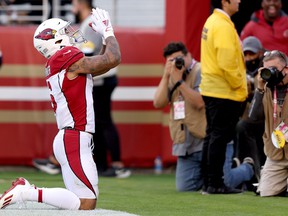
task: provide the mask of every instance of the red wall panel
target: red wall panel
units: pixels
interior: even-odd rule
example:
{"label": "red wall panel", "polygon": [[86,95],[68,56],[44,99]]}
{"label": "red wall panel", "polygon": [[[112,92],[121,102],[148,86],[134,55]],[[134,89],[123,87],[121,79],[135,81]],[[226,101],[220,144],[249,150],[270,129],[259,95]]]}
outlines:
{"label": "red wall panel", "polygon": [[1,146],[0,157],[0,165],[31,165],[31,158],[45,157],[50,154],[51,154],[52,150],[53,134],[57,134],[57,129],[55,124],[31,124],[23,123],[19,124],[7,123],[0,123],[0,133],[1,141],[0,148]]}

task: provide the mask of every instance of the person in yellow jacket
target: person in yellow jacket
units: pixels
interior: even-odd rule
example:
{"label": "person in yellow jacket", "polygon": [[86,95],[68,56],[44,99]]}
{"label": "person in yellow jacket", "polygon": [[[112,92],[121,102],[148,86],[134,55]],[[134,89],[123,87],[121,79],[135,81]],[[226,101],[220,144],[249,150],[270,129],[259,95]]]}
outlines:
{"label": "person in yellow jacket", "polygon": [[203,147],[203,169],[204,179],[203,194],[223,194],[238,193],[242,191],[233,189],[226,186],[223,181],[223,166],[225,158],[226,145],[234,138],[235,132],[235,127],[240,117],[243,103],[247,97],[247,91],[246,70],[244,61],[244,57],[239,37],[233,23],[230,18],[234,13],[238,12],[240,0],[212,0],[211,2],[214,9],[213,13],[209,16],[205,23],[202,31],[201,48],[201,76],[200,91],[205,103],[207,123],[206,134]]}

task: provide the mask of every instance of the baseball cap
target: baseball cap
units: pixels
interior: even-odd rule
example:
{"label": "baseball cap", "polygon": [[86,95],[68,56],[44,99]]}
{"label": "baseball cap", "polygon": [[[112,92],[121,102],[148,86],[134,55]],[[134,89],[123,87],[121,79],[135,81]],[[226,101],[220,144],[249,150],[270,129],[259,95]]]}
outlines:
{"label": "baseball cap", "polygon": [[254,53],[258,53],[261,50],[263,50],[263,47],[259,39],[253,36],[250,36],[246,38],[243,41],[243,52],[248,51],[250,51]]}

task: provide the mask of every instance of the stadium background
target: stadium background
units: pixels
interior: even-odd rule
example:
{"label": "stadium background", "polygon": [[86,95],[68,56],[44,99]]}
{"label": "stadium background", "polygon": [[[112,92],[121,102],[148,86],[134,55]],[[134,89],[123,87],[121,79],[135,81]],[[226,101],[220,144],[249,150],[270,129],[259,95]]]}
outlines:
{"label": "stadium background", "polygon": [[[132,27],[114,26],[115,33],[120,45],[122,54],[122,62],[119,68],[119,86],[113,96],[113,116],[120,133],[122,157],[125,164],[129,167],[152,167],[156,156],[161,155],[164,165],[175,164],[176,158],[171,155],[171,143],[168,126],[168,118],[169,108],[167,107],[163,110],[154,109],[152,102],[154,92],[162,75],[164,60],[162,56],[163,47],[169,42],[181,40],[186,43],[193,56],[198,60],[200,55],[200,39],[202,27],[211,10],[209,0],[204,1],[192,0],[165,0],[164,26],[148,27]],[[34,49],[32,40],[36,25],[1,25],[0,30],[0,48],[3,53],[3,65],[0,72],[0,165],[30,165],[33,158],[45,158],[51,153],[53,139],[57,131],[55,119],[49,101],[49,96],[46,89],[44,75],[44,67],[45,59],[38,54]],[[240,12],[232,18],[239,32],[247,21],[254,10],[260,7],[260,0],[242,0]]]}

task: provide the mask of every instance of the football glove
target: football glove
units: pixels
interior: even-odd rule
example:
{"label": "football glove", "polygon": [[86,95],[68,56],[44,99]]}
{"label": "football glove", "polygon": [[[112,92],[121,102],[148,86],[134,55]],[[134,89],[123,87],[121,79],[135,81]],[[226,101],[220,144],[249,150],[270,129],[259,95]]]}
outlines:
{"label": "football glove", "polygon": [[109,13],[106,11],[102,9],[98,8],[94,9],[93,7],[92,11],[92,15],[91,18],[92,22],[90,24],[91,28],[95,31],[101,34],[104,39],[105,39],[111,36],[115,37],[114,34],[113,28],[110,20]]}

